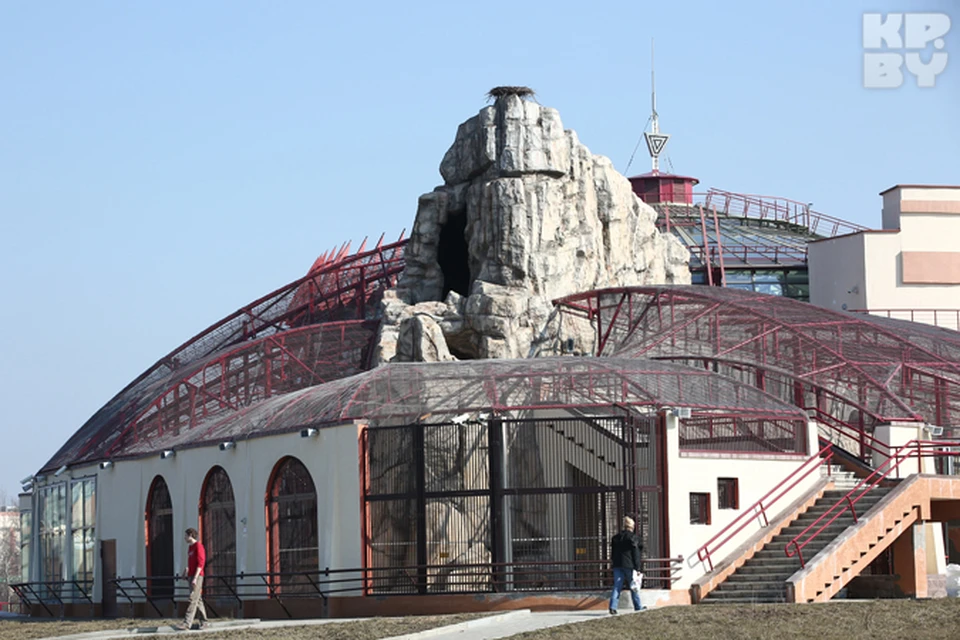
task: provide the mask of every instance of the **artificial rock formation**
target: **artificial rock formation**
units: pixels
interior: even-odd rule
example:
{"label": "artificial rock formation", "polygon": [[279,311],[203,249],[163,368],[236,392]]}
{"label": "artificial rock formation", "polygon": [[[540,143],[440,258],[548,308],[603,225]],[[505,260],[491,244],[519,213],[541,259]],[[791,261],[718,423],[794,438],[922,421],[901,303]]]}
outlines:
{"label": "artificial rock formation", "polygon": [[574,338],[582,351],[590,351],[592,331],[571,332],[552,320],[554,298],[602,287],[689,282],[688,253],[670,234],[660,234],[655,226],[656,212],[635,197],[626,178],[617,172],[608,158],[592,155],[571,130],[564,130],[558,112],[509,92],[459,126],[455,141],[439,165],[444,184],[421,197],[405,258],[406,266],[396,289],[385,294],[378,356],[379,362],[484,358],[525,358],[562,339]]}

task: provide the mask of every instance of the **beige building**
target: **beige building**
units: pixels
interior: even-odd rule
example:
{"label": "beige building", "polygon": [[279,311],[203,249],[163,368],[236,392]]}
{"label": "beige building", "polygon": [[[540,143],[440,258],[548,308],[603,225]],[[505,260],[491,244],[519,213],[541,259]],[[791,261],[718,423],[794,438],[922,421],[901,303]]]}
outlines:
{"label": "beige building", "polygon": [[809,246],[810,301],[814,304],[836,310],[861,311],[960,330],[960,186],[897,185],[883,192],[882,228],[814,241]]}

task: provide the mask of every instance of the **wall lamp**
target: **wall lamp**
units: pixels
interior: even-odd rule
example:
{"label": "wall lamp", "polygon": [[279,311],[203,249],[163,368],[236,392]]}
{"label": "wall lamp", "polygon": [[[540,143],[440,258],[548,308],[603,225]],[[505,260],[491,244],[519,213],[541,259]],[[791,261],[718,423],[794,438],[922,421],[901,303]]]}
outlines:
{"label": "wall lamp", "polygon": [[174,457],[176,454],[174,450],[164,450],[160,455],[161,460],[162,459],[166,459]]}
{"label": "wall lamp", "polygon": [[303,438],[309,438],[316,437],[320,431],[314,428],[306,428],[301,430],[300,435]]}
{"label": "wall lamp", "polygon": [[233,441],[226,441],[228,442],[223,442],[219,444],[219,451],[225,451],[236,448],[236,443]]}
{"label": "wall lamp", "polygon": [[104,470],[112,468],[114,463],[109,460],[105,460],[107,461],[102,461],[99,465],[100,470]]}

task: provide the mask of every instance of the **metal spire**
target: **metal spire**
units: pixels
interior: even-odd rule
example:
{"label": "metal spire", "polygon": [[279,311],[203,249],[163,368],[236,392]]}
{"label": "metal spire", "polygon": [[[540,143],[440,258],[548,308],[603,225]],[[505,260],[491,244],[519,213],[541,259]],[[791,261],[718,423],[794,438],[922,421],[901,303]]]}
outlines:
{"label": "metal spire", "polygon": [[651,132],[643,133],[652,159],[652,171],[655,173],[659,172],[659,157],[663,150],[670,136],[667,134],[661,134],[659,128],[659,120],[656,105],[655,74],[654,55],[655,57],[654,41],[652,38],[651,43],[651,88],[652,92],[651,99],[652,114],[651,119],[652,123]]}

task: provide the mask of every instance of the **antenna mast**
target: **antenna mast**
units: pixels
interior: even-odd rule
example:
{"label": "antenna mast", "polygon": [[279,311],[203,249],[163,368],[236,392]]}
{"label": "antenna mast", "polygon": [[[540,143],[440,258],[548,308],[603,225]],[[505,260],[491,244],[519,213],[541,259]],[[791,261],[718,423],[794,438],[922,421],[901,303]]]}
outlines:
{"label": "antenna mast", "polygon": [[655,55],[654,40],[651,38],[651,95],[652,121],[651,132],[644,135],[652,161],[652,169],[653,173],[659,173],[659,156],[662,152],[670,136],[669,135],[660,133],[658,115],[656,105],[655,76]]}

